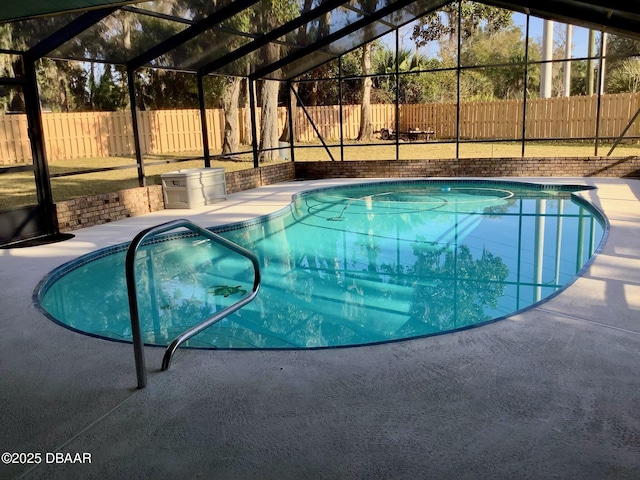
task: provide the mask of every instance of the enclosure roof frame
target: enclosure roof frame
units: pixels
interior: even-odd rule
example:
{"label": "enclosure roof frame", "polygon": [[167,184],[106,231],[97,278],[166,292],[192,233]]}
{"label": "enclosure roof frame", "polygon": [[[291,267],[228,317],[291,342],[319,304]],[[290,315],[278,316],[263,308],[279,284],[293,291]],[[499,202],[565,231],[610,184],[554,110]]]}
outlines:
{"label": "enclosure roof frame", "polygon": [[214,72],[223,67],[276,40],[280,37],[289,33],[326,13],[347,3],[350,0],[326,0],[316,7],[302,14],[298,17],[270,31],[265,33],[260,37],[228,54],[210,62],[199,69],[199,75],[206,75]]}
{"label": "enclosure roof frame", "polygon": [[216,25],[256,4],[260,0],[236,0],[218,9],[205,18],[182,31],[158,44],[150,49],[127,62],[127,68],[136,69],[141,67],[156,58],[167,53]]}
{"label": "enclosure roof frame", "polygon": [[143,2],[146,0],[58,0],[54,1],[48,0],[3,0],[3,4],[0,10],[0,24],[12,21],[16,21],[42,17],[64,13],[79,12],[83,12],[106,7],[113,7],[117,8],[123,6]]}
{"label": "enclosure roof frame", "polygon": [[637,2],[616,0],[610,1],[588,1],[564,0],[549,2],[541,2],[537,0],[520,0],[514,1],[492,0],[480,0],[484,4],[523,13],[550,20],[577,25],[588,28],[640,38],[640,7]]}
{"label": "enclosure roof frame", "polygon": [[25,52],[25,56],[34,59],[39,59],[45,56],[55,49],[78,35],[117,10],[117,7],[108,7],[106,8],[86,11],[82,15],[44,39],[40,41]]}
{"label": "enclosure roof frame", "polygon": [[[397,0],[392,4],[390,4],[335,32],[327,36],[322,38],[298,51],[292,53],[264,67],[250,75],[253,80],[265,77],[269,74],[279,69],[305,57],[343,38],[380,20],[386,16],[402,8],[414,3],[414,0]],[[448,0],[433,0],[432,8],[426,12],[434,11],[451,2]],[[299,75],[298,74],[284,78],[281,80],[291,80]],[[347,51],[343,52],[330,54],[336,58]],[[368,40],[363,43],[368,43],[372,40]],[[321,64],[326,62],[326,60],[318,63]]]}
{"label": "enclosure roof frame", "polygon": [[[0,24],[18,20],[35,19],[70,12],[81,12],[80,17],[38,42],[27,53],[33,58],[49,57],[58,59],[123,64],[132,69],[144,67],[172,70],[192,71],[200,76],[210,74],[227,75],[221,69],[266,45],[316,19],[321,15],[346,4],[346,0],[328,0],[271,30],[258,32],[250,42],[228,53],[210,59],[203,65],[190,67],[148,65],[151,61],[173,50],[234,15],[254,6],[259,0],[234,0],[198,21],[187,19],[137,6],[142,0],[67,0],[56,2],[45,0],[7,0],[0,11]],[[142,15],[148,15],[183,24],[189,24],[187,28],[123,62],[108,59],[60,55],[54,50],[110,14],[119,10]],[[536,0],[480,0],[478,2],[552,20],[556,20],[609,32],[640,38],[640,9],[635,2],[620,0],[590,0],[586,1],[570,0],[559,0],[552,2],[540,2]],[[258,70],[250,74],[253,79],[260,79],[341,39],[346,35],[363,29],[375,22],[382,22],[390,28],[400,28],[384,21],[380,12],[392,13],[413,4],[408,0],[390,0],[387,4],[372,12],[366,12],[361,8],[354,10],[366,14],[361,18],[282,57],[268,64],[261,65]],[[429,5],[416,18],[454,2],[450,0],[441,0]],[[365,38],[362,43],[348,48],[343,51],[325,52],[331,57],[337,57],[370,41]],[[278,80],[293,80],[299,75],[299,71],[291,75],[284,75]],[[327,58],[319,58],[316,66],[326,63]],[[230,31],[229,34],[245,35],[241,32]]]}

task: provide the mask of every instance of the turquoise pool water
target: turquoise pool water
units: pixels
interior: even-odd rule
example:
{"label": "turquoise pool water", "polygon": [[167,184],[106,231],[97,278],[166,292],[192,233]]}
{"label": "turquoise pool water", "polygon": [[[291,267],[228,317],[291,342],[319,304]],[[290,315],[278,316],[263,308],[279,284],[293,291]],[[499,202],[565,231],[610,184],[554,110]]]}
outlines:
{"label": "turquoise pool water", "polygon": [[[437,334],[468,328],[503,318],[555,294],[579,274],[604,239],[604,219],[589,205],[572,194],[587,187],[525,185],[513,182],[455,181],[391,181],[309,191],[295,197],[290,207],[265,218],[211,229],[259,255],[263,280],[255,301],[189,340],[185,346],[205,348],[305,348],[361,345]],[[179,333],[250,293],[253,277],[251,262],[204,238],[178,233],[158,237],[141,248],[136,263],[141,321],[145,344],[166,345]],[[36,294],[42,308],[56,321],[74,330],[114,340],[130,341],[131,335],[124,264],[126,243],[86,255],[55,270],[43,280]]]}

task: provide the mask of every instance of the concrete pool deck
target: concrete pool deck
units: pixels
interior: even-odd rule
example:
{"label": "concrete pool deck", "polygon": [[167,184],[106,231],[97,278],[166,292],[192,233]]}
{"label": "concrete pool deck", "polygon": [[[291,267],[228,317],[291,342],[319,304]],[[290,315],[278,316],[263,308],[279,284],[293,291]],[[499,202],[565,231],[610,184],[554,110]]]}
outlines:
{"label": "concrete pool deck", "polygon": [[[0,464],[0,479],[148,478],[163,479],[372,479],[640,479],[640,180],[597,178],[498,178],[504,180],[587,184],[598,188],[581,193],[607,215],[611,227],[606,244],[584,275],[558,296],[535,308],[496,323],[457,333],[368,347],[302,351],[178,351],[168,372],[159,372],[163,348],[145,348],[149,386],[137,390],[132,346],[84,336],[58,326],[40,313],[31,297],[39,281],[52,269],[84,253],[132,239],[141,229],[177,218],[188,218],[203,226],[232,222],[277,210],[289,204],[292,194],[311,187],[367,180],[329,180],[282,183],[230,195],[225,202],[193,210],[169,210],[76,231],[72,240],[38,247],[0,250],[0,396],[2,416],[0,452],[41,453],[41,464]],[[91,463],[55,463],[59,460],[86,459],[90,453]]]}

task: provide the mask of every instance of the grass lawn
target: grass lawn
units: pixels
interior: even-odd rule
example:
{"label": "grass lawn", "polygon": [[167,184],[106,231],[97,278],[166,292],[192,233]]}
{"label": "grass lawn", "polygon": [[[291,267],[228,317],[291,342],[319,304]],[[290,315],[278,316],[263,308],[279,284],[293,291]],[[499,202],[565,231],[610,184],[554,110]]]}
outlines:
{"label": "grass lawn", "polygon": [[[525,149],[525,158],[566,157],[584,157],[595,156],[594,144],[566,144],[555,142],[528,142]],[[459,149],[459,158],[497,158],[518,157],[522,156],[522,145],[518,142],[493,143],[489,142],[475,142],[473,143],[461,143]],[[399,159],[435,159],[456,158],[456,148],[455,143],[434,143],[418,144],[403,141],[399,145]],[[396,147],[395,142],[381,142],[373,146],[362,146],[357,144],[345,145],[344,152],[344,160],[383,160],[394,159],[396,154]],[[323,147],[314,145],[313,148],[297,148],[295,152],[295,160],[331,160]],[[617,157],[623,157],[633,155],[640,155],[640,145],[619,145],[612,154]],[[597,156],[606,156],[611,145],[600,145]],[[340,160],[340,146],[330,146],[334,159]]]}
{"label": "grass lawn", "polygon": [[[138,187],[137,170],[134,157],[108,157],[104,158],[87,158],[56,161],[49,164],[49,170],[52,175],[98,168],[130,166],[130,168],[52,178],[51,183],[55,202],[96,194],[113,192],[130,188]],[[20,172],[0,175],[0,211],[21,206],[37,204],[37,200],[33,172]],[[202,168],[204,164],[202,159],[173,163],[164,163],[145,167],[146,184],[161,184],[161,173],[190,168]],[[211,166],[225,168],[225,172],[252,168],[252,161],[212,160]],[[155,162],[187,157],[190,152],[178,155],[145,155],[145,162]],[[194,157],[201,152],[191,152]]]}
{"label": "grass lawn", "polygon": [[[51,162],[49,167],[51,175],[98,168],[131,166],[129,168],[59,177],[51,179],[54,200],[56,202],[89,195],[113,192],[138,186],[137,172],[134,156],[124,157],[86,158]],[[23,172],[0,175],[0,210],[37,204],[33,172]],[[198,157],[202,152],[183,152],[179,154],[145,155],[144,159],[146,163],[165,162],[154,165],[145,165],[145,173],[148,184],[161,184],[161,173],[190,168],[200,168],[204,166],[202,159],[173,163],[167,163],[178,158]],[[590,144],[577,144],[550,142],[531,142],[526,144],[525,157],[583,157],[594,156],[594,146]],[[521,144],[517,142],[499,143],[460,143],[459,158],[497,158],[522,156]],[[423,159],[456,158],[456,144],[436,143],[417,144],[403,141],[399,146],[399,159]],[[356,143],[344,144],[344,160],[385,160],[394,159],[396,155],[396,143],[379,141],[374,146],[365,146]],[[330,161],[331,159],[322,145],[316,144],[295,146],[295,161]],[[224,168],[226,172],[253,168],[252,154],[243,154],[236,160],[212,160],[210,166]],[[619,145],[613,154],[617,157],[640,155],[640,145]],[[335,160],[340,160],[340,147],[334,143],[329,146]],[[610,145],[602,145],[597,153],[601,156],[607,155]]]}

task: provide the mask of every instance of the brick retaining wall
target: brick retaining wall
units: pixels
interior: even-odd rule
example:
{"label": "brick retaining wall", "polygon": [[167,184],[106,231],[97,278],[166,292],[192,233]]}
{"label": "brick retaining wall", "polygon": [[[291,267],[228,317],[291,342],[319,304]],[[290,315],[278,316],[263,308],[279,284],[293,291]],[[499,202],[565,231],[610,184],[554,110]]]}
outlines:
{"label": "brick retaining wall", "polygon": [[[382,178],[405,177],[472,177],[505,176],[524,177],[533,176],[580,177],[640,177],[640,157],[616,158],[605,157],[525,159],[519,158],[428,160],[352,161],[338,162],[292,162],[269,165],[253,169],[225,173],[227,192],[233,193],[271,184],[301,179],[340,178]],[[106,194],[90,196],[56,203],[59,227],[63,232],[100,224],[164,209],[164,203],[161,184]]]}
{"label": "brick retaining wall", "polygon": [[295,162],[295,179],[347,178],[428,177],[432,176],[445,177],[469,177],[507,176],[522,177],[535,176],[582,177],[598,176],[603,177],[640,177],[640,157],[624,158],[596,157],[580,158],[553,158],[537,159],[507,158],[442,160],[438,159],[424,160],[356,161],[334,162]]}
{"label": "brick retaining wall", "polygon": [[[78,229],[154,212],[165,208],[161,184],[146,187],[134,188],[112,193],[95,195],[56,203],[58,223],[61,232],[66,232]],[[276,183],[295,180],[295,170],[293,164],[289,162],[284,164],[275,164],[253,169],[225,173],[228,194]]]}
{"label": "brick retaining wall", "polygon": [[165,209],[161,185],[153,185],[148,187],[134,188],[112,193],[95,195],[73,199],[56,203],[57,216],[59,228],[63,232],[106,223]]}
{"label": "brick retaining wall", "polygon": [[225,173],[226,181],[227,193],[233,193],[276,183],[295,180],[295,168],[293,162],[288,162],[259,167],[260,168],[252,169]]}

